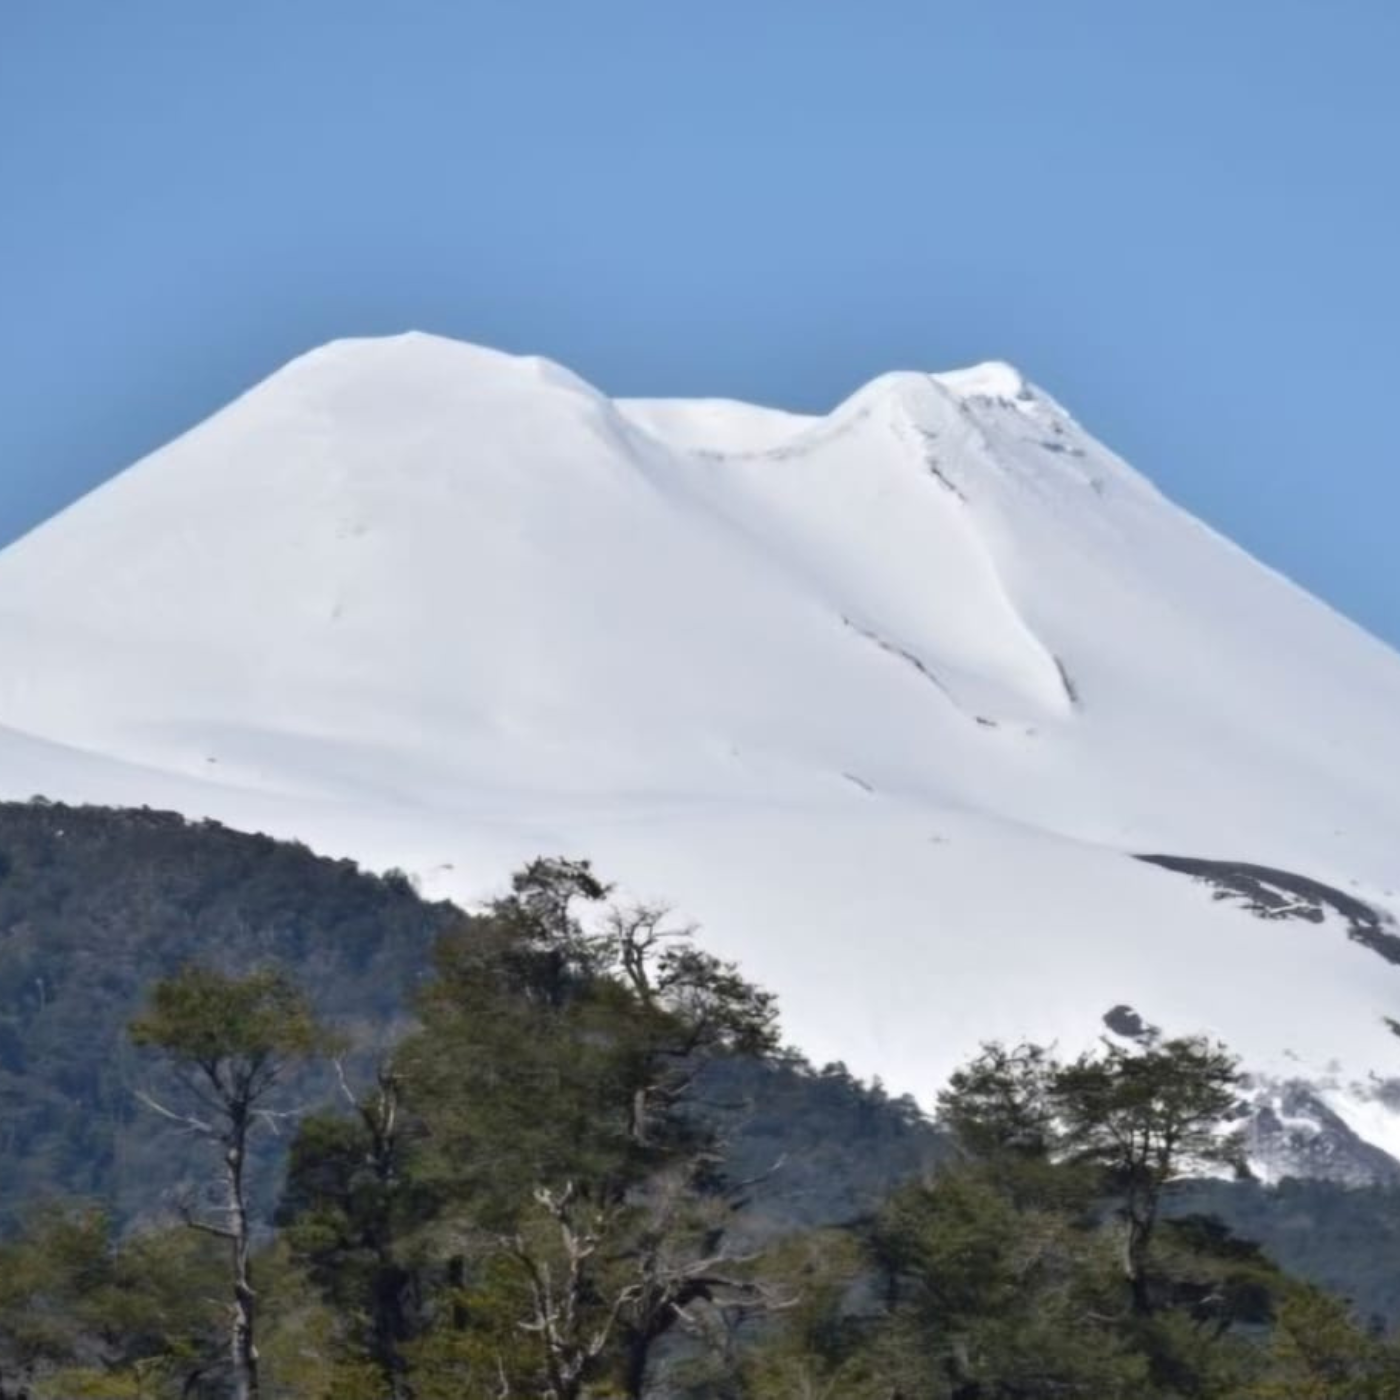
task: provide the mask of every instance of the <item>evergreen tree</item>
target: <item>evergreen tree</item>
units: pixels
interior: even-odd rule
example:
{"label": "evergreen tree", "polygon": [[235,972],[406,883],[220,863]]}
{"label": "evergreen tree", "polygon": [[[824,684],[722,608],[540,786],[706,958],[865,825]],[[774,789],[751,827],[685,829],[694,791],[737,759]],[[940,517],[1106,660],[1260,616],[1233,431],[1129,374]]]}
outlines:
{"label": "evergreen tree", "polygon": [[[857,1195],[846,1227],[803,1231],[800,1212],[754,1226],[773,1163],[762,1144],[790,1108],[765,1107],[742,1166],[730,1167],[724,1125],[777,1053],[775,1002],[654,906],[618,906],[585,861],[532,861],[483,917],[447,927],[417,1001],[418,1022],[361,1093],[351,1090],[357,1059],[339,1075],[341,1102],[299,1119],[276,1235],[255,1251],[246,1177],[250,1134],[288,1114],[287,1073],[330,1043],[295,990],[271,971],[239,978],[195,967],[156,985],[131,1038],[163,1059],[168,1085],[142,1096],[152,1110],[220,1152],[217,1207],[182,1204],[187,1230],[122,1234],[102,1212],[69,1208],[40,1217],[0,1251],[0,1399],[285,1400],[638,1399],[837,1400],[1398,1400],[1396,1348],[1357,1327],[1345,1305],[1288,1279],[1254,1246],[1208,1215],[1172,1215],[1165,1203],[1184,1177],[1238,1159],[1230,1122],[1239,1072],[1225,1050],[1196,1038],[1101,1050],[1064,1065],[1038,1046],[986,1044],[938,1097],[953,1160],[895,1190],[875,1212]],[[877,1143],[920,1127],[916,1105],[892,1105],[835,1065],[818,1072],[792,1056],[781,1059],[783,1092],[810,1105],[804,1181],[850,1156],[837,1134]]]}
{"label": "evergreen tree", "polygon": [[222,1270],[209,1242],[184,1230],[147,1230],[122,1241],[109,1214],[92,1206],[55,1205],[35,1211],[16,1237],[0,1244],[0,1396],[8,1399],[86,1396],[212,1397],[221,1370],[221,1313],[213,1298]]}
{"label": "evergreen tree", "polygon": [[1241,1139],[1226,1127],[1236,1104],[1241,1077],[1237,1060],[1221,1047],[1199,1038],[1180,1038],[1132,1051],[1111,1043],[1099,1054],[1082,1056],[1055,1074],[1050,1097],[1064,1126],[1066,1148],[1080,1160],[1101,1166],[1110,1189],[1119,1198],[1124,1226],[1122,1265],[1136,1311],[1147,1315],[1153,1307],[1149,1276],[1150,1252],[1165,1190],[1182,1176],[1223,1165],[1242,1170]]}
{"label": "evergreen tree", "polygon": [[232,1307],[229,1350],[235,1400],[260,1400],[256,1307],[246,1181],[247,1149],[250,1133],[276,1116],[275,1095],[290,1065],[325,1048],[326,1038],[301,995],[276,973],[261,972],[240,978],[193,965],[156,985],[145,1013],[130,1024],[134,1044],[160,1052],[173,1070],[184,1101],[173,1106],[143,1095],[144,1101],[164,1118],[198,1135],[220,1153],[224,1202],[216,1221],[201,1217],[192,1206],[183,1208],[186,1225],[226,1242],[230,1252]]}
{"label": "evergreen tree", "polygon": [[294,1148],[284,1215],[293,1248],[329,1290],[365,1319],[358,1344],[396,1394],[468,1393],[490,1385],[569,1400],[606,1375],[627,1395],[641,1395],[657,1345],[677,1327],[705,1316],[764,1307],[767,1297],[727,1238],[741,1196],[723,1176],[714,1128],[695,1112],[696,1084],[718,1057],[768,1055],[777,1045],[774,999],[695,944],[692,929],[671,927],[658,907],[599,908],[587,922],[581,909],[602,904],[609,890],[583,861],[540,860],[521,871],[484,919],[443,936],[419,1004],[421,1027],[393,1056],[393,1134],[386,1134],[385,1080],[349,1122],[308,1121]]}
{"label": "evergreen tree", "polygon": [[374,1088],[357,1099],[341,1074],[341,1087],[352,1115],[324,1112],[303,1119],[290,1155],[287,1184],[278,1216],[294,1259],[303,1266],[342,1322],[339,1348],[359,1357],[376,1374],[383,1393],[397,1400],[412,1396],[403,1348],[417,1327],[422,1285],[412,1250],[413,1231],[432,1215],[432,1199],[415,1179],[410,1152],[415,1125],[404,1109],[401,1079],[389,1065],[379,1068]]}

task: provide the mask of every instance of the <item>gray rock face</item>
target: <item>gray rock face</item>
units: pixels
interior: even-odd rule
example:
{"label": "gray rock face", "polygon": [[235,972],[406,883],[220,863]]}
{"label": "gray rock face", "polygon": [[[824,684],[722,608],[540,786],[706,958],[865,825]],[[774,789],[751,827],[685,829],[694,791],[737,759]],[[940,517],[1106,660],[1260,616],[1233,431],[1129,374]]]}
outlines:
{"label": "gray rock face", "polygon": [[1124,1003],[1119,1003],[1103,1014],[1102,1020],[1107,1029],[1118,1037],[1130,1040],[1145,1046],[1152,1045],[1160,1036],[1160,1028],[1146,1022],[1134,1008]]}
{"label": "gray rock face", "polygon": [[1392,917],[1357,898],[1324,883],[1296,873],[1250,863],[1161,854],[1139,854],[1136,859],[1189,876],[1212,886],[1218,899],[1232,900],[1262,919],[1297,919],[1321,924],[1329,911],[1337,914],[1347,923],[1348,936],[1394,965],[1400,965],[1400,934]]}
{"label": "gray rock face", "polygon": [[1324,1180],[1347,1186],[1400,1184],[1400,1163],[1383,1150],[1365,1141],[1322,1101],[1313,1087],[1301,1080],[1255,1085],[1244,1129],[1247,1155],[1254,1170],[1268,1182],[1288,1177]]}
{"label": "gray rock face", "polygon": [[[1275,1080],[1253,1075],[1246,1083],[1246,1092],[1238,1103],[1234,1121],[1243,1133],[1246,1158],[1254,1175],[1270,1184],[1286,1178],[1322,1180],[1345,1186],[1400,1185],[1400,1161],[1360,1136],[1324,1101],[1317,1086],[1301,1079]],[[1102,1023],[1114,1037],[1148,1048],[1158,1043],[1162,1029],[1150,1023],[1133,1007],[1121,1002],[1104,1013]],[[1400,1080],[1375,1081],[1373,1095],[1392,1109],[1400,1108]]]}

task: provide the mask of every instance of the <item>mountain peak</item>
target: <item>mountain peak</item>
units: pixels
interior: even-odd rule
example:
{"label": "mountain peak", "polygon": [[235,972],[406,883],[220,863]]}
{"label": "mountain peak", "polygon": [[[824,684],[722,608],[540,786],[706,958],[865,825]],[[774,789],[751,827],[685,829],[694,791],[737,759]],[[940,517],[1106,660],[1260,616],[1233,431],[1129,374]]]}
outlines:
{"label": "mountain peak", "polygon": [[297,356],[244,394],[239,402],[243,404],[275,400],[280,395],[319,403],[332,412],[351,410],[357,401],[367,401],[402,411],[411,403],[428,404],[434,397],[460,399],[529,394],[544,388],[595,401],[604,399],[600,391],[558,363],[538,355],[516,354],[432,333],[414,330],[382,336],[341,338],[324,343]]}
{"label": "mountain peak", "polygon": [[1169,1033],[1214,1030],[1260,1067],[1339,1060],[1358,1076],[1390,1062],[1392,993],[1375,951],[1327,923],[1259,922],[1170,870],[1128,859],[1143,850],[1292,871],[1383,909],[1400,887],[1393,832],[1400,824],[1400,660],[1154,493],[1007,364],[883,376],[821,418],[715,400],[614,401],[553,362],[417,333],[323,345],[0,555],[0,795],[162,805],[418,873],[434,892],[472,901],[540,851],[584,854],[640,897],[671,899],[785,1000],[791,1032],[813,1052],[910,1088],[928,1086],[983,1038],[1092,1039],[1105,1008],[1128,1002]]}
{"label": "mountain peak", "polygon": [[[601,390],[557,362],[536,354],[517,354],[419,329],[384,335],[335,339],[302,353],[262,382],[267,385],[358,382],[367,378],[400,386],[409,378],[422,386],[447,384],[558,388],[596,399],[607,399]],[[1022,406],[1037,400],[1037,393],[1020,371],[1005,361],[992,360],[963,368],[937,372],[907,370],[886,372],[867,382],[825,416],[836,419],[854,406],[890,399],[914,410],[939,391],[959,402],[994,402]],[[792,434],[820,423],[823,416],[801,415],[748,403],[699,399],[620,400],[626,414],[638,421],[672,421],[681,415],[698,420],[743,419],[747,427],[764,437],[763,418]]]}
{"label": "mountain peak", "polygon": [[[833,411],[831,417],[842,420],[863,416],[873,409],[887,413],[932,434],[960,423],[986,422],[986,410],[1010,410],[1046,418],[1069,418],[1051,401],[1037,392],[1017,369],[1002,361],[991,361],[961,369],[939,372],[902,370],[881,374],[864,385]],[[1054,412],[1048,415],[1041,411],[1048,408]]]}
{"label": "mountain peak", "polygon": [[960,399],[987,399],[1008,402],[1024,402],[1032,400],[1035,396],[1033,389],[1020,371],[1005,361],[991,360],[962,369],[936,373],[932,376],[940,385]]}

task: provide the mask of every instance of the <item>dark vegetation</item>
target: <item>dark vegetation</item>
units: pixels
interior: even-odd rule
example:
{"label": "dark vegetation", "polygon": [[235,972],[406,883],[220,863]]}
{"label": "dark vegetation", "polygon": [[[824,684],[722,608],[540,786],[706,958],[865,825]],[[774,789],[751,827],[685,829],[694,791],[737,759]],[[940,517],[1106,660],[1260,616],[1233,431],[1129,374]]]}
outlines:
{"label": "dark vegetation", "polygon": [[150,810],[120,811],[37,803],[0,805],[0,1226],[13,1223],[14,1211],[48,1192],[75,1194],[111,1201],[123,1216],[151,1210],[187,1170],[192,1157],[182,1144],[159,1140],[133,1091],[142,1083],[125,1028],[155,981],[193,960],[237,971],[263,965],[292,969],[319,1014],[369,1047],[386,1043],[404,1019],[436,938],[461,915],[449,906],[425,904],[402,876],[381,878],[360,871],[352,862],[321,859],[302,847]]}
{"label": "dark vegetation", "polygon": [[843,1400],[1399,1396],[1400,1354],[1337,1298],[1285,1272],[1273,1258],[1389,1307],[1400,1197],[1290,1183],[1279,1189],[1190,1179],[1234,1162],[1235,1064],[1224,1048],[1191,1038],[1109,1048],[1065,1064],[1037,1046],[987,1046],[942,1093],[936,1133],[915,1107],[781,1048],[773,1000],[657,909],[616,904],[585,862],[537,860],[480,916],[420,903],[402,877],[377,878],[295,848],[153,813],[79,811],[48,805],[0,807],[0,1016],[15,1045],[5,1065],[3,1192],[11,1232],[0,1248],[0,1396],[436,1400],[440,1397],[839,1397]]}
{"label": "dark vegetation", "polygon": [[[379,1056],[410,1024],[416,990],[431,976],[433,947],[447,931],[478,926],[453,906],[422,902],[401,873],[375,877],[348,861],[318,857],[302,846],[150,810],[117,810],[38,802],[0,804],[0,1235],[28,1208],[54,1194],[100,1201],[124,1225],[155,1213],[199,1177],[200,1147],[183,1135],[160,1133],[136,1093],[161,1086],[158,1067],[139,1061],[125,1031],[155,982],[194,961],[229,973],[276,967],[292,976],[317,1017],[349,1040],[345,1066],[353,1079],[371,1078]],[[824,1223],[860,1214],[897,1181],[924,1168],[939,1154],[939,1139],[909,1100],[893,1101],[834,1064],[814,1073],[796,1056],[779,1056],[767,1061],[727,1060],[708,1069],[707,1102],[726,1119],[726,1136],[744,1176],[780,1155],[787,1160],[781,1180],[756,1187],[775,1222]],[[255,1138],[253,1196],[264,1217],[274,1206],[288,1137],[265,1133]],[[326,1102],[341,1095],[334,1068],[323,1062],[293,1077],[288,1098],[298,1103]]]}
{"label": "dark vegetation", "polygon": [[1342,1187],[1325,1181],[1286,1179],[1271,1188],[1254,1182],[1198,1182],[1184,1188],[1171,1208],[1176,1212],[1215,1215],[1228,1219],[1236,1232],[1259,1242],[1282,1267],[1352,1301],[1357,1315],[1379,1330],[1400,1321],[1400,1192],[1393,1186]]}

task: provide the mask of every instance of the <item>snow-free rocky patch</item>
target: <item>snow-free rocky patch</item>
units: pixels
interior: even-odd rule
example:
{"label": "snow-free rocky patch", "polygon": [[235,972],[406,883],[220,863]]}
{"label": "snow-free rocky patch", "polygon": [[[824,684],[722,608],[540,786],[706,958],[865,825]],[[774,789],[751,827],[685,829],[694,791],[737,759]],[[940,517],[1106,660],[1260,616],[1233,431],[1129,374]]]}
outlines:
{"label": "snow-free rocky patch", "polygon": [[1213,888],[1215,898],[1234,901],[1255,916],[1265,919],[1298,919],[1317,924],[1323,923],[1329,912],[1337,915],[1352,939],[1394,965],[1400,965],[1400,938],[1394,916],[1357,898],[1314,879],[1291,872],[1244,862],[1145,853],[1138,859],[1189,876]]}

